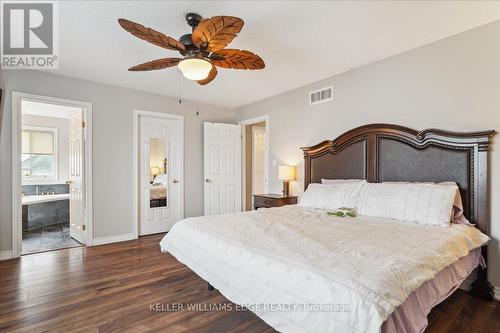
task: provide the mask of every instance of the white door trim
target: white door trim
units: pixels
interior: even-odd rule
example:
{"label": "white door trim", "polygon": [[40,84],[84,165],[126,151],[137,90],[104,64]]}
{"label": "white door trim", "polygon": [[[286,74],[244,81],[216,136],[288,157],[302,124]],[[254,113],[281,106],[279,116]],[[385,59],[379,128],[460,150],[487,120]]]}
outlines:
{"label": "white door trim", "polygon": [[[264,115],[240,121],[237,123],[244,126],[264,122],[266,123],[265,129],[266,141],[265,153],[266,167],[264,168],[266,183],[265,181],[264,191],[269,194],[269,155],[270,137],[269,139],[270,126],[269,115]],[[246,163],[242,163],[242,210],[246,210],[246,202],[245,198],[246,188],[246,181],[245,183],[246,175]],[[242,143],[242,156],[246,156],[245,148],[246,146],[246,135],[242,135],[243,138]]]}
{"label": "white door trim", "polygon": [[92,194],[93,190],[92,169],[92,103],[79,101],[12,91],[12,96],[12,258],[19,257],[21,253],[22,241],[22,208],[21,199],[22,180],[20,171],[21,165],[21,103],[23,100],[28,101],[82,108],[83,118],[86,124],[85,132],[84,147],[85,151],[84,162],[85,173],[84,175],[85,207],[84,211],[86,228],[85,232],[86,245],[93,245],[93,219]]}
{"label": "white door trim", "polygon": [[181,205],[180,218],[184,219],[184,187],[185,189],[184,175],[184,116],[171,114],[134,109],[133,112],[133,159],[132,157],[133,165],[132,169],[133,171],[133,177],[132,192],[133,196],[132,219],[133,240],[138,238],[138,233],[140,220],[139,215],[140,214],[139,207],[139,184],[140,178],[138,165],[139,165],[139,116],[157,117],[156,118],[181,120],[181,169],[182,171],[179,179],[182,185],[180,190],[181,192]]}

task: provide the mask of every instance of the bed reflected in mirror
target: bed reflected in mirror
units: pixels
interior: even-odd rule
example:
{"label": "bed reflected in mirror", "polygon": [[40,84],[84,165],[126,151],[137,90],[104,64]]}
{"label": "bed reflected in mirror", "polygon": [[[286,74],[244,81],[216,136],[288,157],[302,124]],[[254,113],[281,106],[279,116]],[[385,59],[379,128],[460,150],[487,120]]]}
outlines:
{"label": "bed reflected in mirror", "polygon": [[150,208],[168,207],[168,201],[167,196],[168,190],[168,170],[167,166],[168,146],[167,140],[163,138],[150,138],[150,157],[149,161],[150,183]]}

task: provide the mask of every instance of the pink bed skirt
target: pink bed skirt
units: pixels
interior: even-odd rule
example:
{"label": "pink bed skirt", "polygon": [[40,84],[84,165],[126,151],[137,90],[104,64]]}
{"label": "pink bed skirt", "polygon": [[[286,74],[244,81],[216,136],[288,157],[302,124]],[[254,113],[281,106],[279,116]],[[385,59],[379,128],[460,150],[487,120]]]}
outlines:
{"label": "pink bed skirt", "polygon": [[404,303],[397,307],[387,320],[383,324],[381,328],[381,332],[386,333],[398,333],[402,332],[411,333],[419,333],[424,331],[428,324],[427,316],[433,307],[441,302],[454,292],[461,284],[481,262],[482,258],[480,248],[471,251],[467,256],[461,258],[438,273],[434,279],[426,282],[413,292],[409,296]]}

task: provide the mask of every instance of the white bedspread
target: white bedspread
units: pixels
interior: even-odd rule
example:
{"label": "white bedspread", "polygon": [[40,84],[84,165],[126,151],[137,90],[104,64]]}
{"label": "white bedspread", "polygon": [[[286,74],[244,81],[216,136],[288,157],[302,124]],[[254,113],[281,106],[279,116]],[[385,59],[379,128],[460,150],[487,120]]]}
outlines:
{"label": "white bedspread", "polygon": [[[402,304],[408,295],[426,281],[430,280],[442,269],[486,242],[489,238],[474,228],[462,225],[443,227],[398,222],[393,220],[366,217],[342,218],[327,216],[324,211],[313,210],[294,206],[287,206],[229,215],[189,218],[176,223],[160,243],[162,251],[169,252],[216,288],[231,301],[238,304],[247,304],[252,311],[277,330],[284,332],[379,332],[381,325],[398,305]],[[317,305],[323,305],[319,312]]]}

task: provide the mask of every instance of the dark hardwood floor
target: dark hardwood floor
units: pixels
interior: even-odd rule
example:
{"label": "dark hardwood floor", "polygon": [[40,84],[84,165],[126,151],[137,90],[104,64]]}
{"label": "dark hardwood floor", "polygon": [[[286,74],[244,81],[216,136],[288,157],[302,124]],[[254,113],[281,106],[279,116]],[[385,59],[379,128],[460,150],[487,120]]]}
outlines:
{"label": "dark hardwood floor", "polygon": [[[95,247],[67,249],[25,256],[18,260],[0,261],[0,332],[135,332],[276,332],[250,311],[180,311],[165,308],[170,304],[204,304],[207,309],[212,304],[230,304],[218,291],[208,291],[204,281],[168,254],[160,253],[158,243],[162,236],[154,235],[131,241]],[[447,300],[434,309],[429,318],[430,323],[426,332],[500,332],[500,301],[486,302],[470,296],[465,292],[459,290]],[[164,311],[151,311],[151,304],[164,304]]]}

